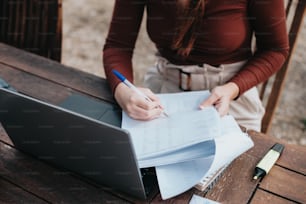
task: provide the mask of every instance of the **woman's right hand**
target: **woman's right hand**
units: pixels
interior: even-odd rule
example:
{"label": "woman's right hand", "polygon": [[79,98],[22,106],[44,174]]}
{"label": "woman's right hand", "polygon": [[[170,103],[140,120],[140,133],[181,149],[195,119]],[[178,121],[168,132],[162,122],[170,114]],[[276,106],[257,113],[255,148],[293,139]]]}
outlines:
{"label": "woman's right hand", "polygon": [[151,120],[159,117],[161,114],[163,110],[160,102],[157,96],[155,96],[153,92],[149,89],[145,88],[139,88],[139,90],[149,97],[152,101],[148,101],[143,97],[138,94],[130,88],[125,85],[125,84],[121,82],[118,85],[115,89],[115,91],[114,96],[117,102],[121,107],[131,118],[139,120]]}

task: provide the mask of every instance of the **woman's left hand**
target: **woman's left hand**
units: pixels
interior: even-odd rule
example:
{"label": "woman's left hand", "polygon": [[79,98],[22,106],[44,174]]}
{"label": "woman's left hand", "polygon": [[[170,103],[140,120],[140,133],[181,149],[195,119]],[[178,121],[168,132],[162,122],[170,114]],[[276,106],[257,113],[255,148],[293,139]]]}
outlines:
{"label": "woman's left hand", "polygon": [[239,88],[235,83],[231,82],[228,83],[221,86],[218,86],[213,89],[212,88],[211,94],[207,99],[200,104],[200,108],[202,109],[209,106],[215,106],[221,117],[229,113],[229,106],[231,101],[236,98],[239,94]]}

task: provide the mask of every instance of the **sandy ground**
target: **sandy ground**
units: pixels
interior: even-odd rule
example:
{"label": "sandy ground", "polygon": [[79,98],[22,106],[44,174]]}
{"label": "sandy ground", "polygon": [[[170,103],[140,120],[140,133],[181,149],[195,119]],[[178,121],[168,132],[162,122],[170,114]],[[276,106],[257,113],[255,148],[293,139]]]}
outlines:
{"label": "sandy ground", "polygon": [[[69,66],[104,77],[104,73],[102,65],[102,49],[107,33],[109,24],[111,17],[114,0],[100,1],[102,0],[63,0],[63,40],[62,63]],[[305,80],[306,76],[306,19],[304,19],[304,25],[301,31],[290,68],[281,100],[277,108],[276,114],[273,121],[273,126],[270,135],[287,140],[288,142],[301,145],[306,146],[306,130],[301,120],[306,119],[306,84]],[[154,56],[155,48],[148,38],[143,25],[137,42],[133,61],[135,72],[134,74],[137,86],[141,84],[146,69],[154,63]]]}

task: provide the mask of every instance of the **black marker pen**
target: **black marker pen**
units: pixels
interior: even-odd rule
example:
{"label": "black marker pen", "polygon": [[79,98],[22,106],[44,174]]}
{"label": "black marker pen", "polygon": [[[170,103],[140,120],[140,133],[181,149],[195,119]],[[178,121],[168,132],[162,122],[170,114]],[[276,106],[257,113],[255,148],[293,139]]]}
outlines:
{"label": "black marker pen", "polygon": [[256,180],[256,179],[264,177],[270,170],[277,160],[282,152],[284,148],[285,147],[281,144],[277,143],[273,145],[273,146],[267,153],[260,161],[257,165],[254,172],[253,179]]}

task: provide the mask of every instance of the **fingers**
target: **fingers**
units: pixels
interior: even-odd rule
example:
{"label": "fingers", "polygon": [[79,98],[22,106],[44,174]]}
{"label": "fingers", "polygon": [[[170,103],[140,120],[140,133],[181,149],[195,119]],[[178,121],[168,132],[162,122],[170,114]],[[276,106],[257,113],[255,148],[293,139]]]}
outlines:
{"label": "fingers", "polygon": [[144,120],[148,120],[153,119],[159,117],[163,110],[160,106],[160,103],[156,101],[148,101],[143,98],[144,97],[140,97],[137,95],[132,95],[130,99],[130,103],[128,103],[126,111],[132,118],[137,119]]}
{"label": "fingers", "polygon": [[230,98],[222,89],[224,87],[215,87],[217,88],[213,89],[211,95],[199,105],[200,109],[211,106],[214,106],[220,115],[221,116],[223,116],[227,114],[229,110]]}
{"label": "fingers", "polygon": [[158,98],[150,89],[146,88],[139,88],[139,90],[140,90],[147,96],[151,99],[154,100],[160,100]]}
{"label": "fingers", "polygon": [[159,100],[149,89],[139,88],[142,92],[150,98],[150,101],[146,100],[143,96],[141,96],[134,91],[129,88],[125,85],[121,83],[116,87],[115,93],[114,97],[115,95],[116,100],[123,110],[131,117],[135,119],[142,120],[150,120],[156,118],[160,116],[163,110],[161,107],[160,101]]}
{"label": "fingers", "polygon": [[208,97],[208,98],[201,103],[199,107],[201,108],[199,109],[202,109],[206,107],[215,105],[219,99],[220,97],[213,93]]}
{"label": "fingers", "polygon": [[229,110],[229,101],[228,101],[223,98],[219,98],[215,96],[210,97],[212,98],[206,100],[201,104],[200,108],[202,109],[209,106],[214,106],[218,112],[221,117],[227,114]]}
{"label": "fingers", "polygon": [[141,91],[153,101],[158,103],[159,106],[162,107],[162,105],[159,98],[149,89],[147,88],[140,88]]}
{"label": "fingers", "polygon": [[221,103],[221,102],[217,104],[215,104],[215,107],[221,117],[222,117],[228,114],[229,108],[229,106],[225,103]]}
{"label": "fingers", "polygon": [[138,120],[151,120],[157,118],[161,115],[162,111],[162,109],[158,107],[156,107],[152,109],[145,109],[141,107],[134,104],[134,105],[128,108],[127,110],[127,114],[131,117]]}

